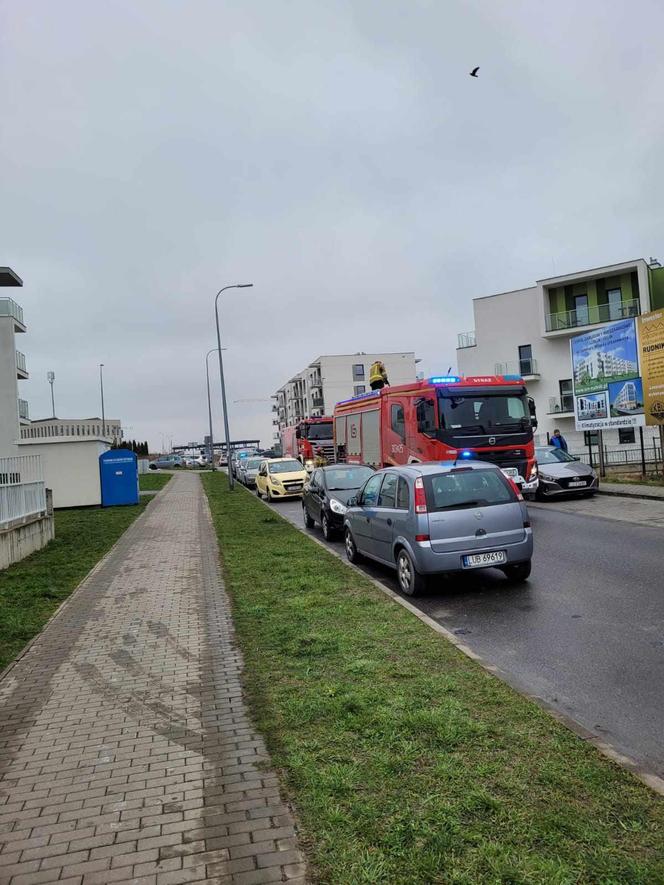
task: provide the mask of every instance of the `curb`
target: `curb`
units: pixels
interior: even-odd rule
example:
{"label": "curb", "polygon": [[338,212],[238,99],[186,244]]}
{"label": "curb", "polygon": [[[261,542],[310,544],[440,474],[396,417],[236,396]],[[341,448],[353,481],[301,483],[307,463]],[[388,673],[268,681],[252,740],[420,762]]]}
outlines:
{"label": "curb", "polygon": [[498,667],[487,662],[448,630],[404,598],[365,572],[358,566],[351,563],[340,553],[330,547],[323,541],[289,520],[263,500],[238,483],[240,488],[293,528],[318,545],[347,566],[360,574],[391,600],[404,608],[433,630],[451,643],[464,655],[478,664],[484,670],[506,684],[519,695],[533,702],[559,722],[614,763],[630,772],[657,794],[664,796],[664,778],[646,769],[632,758],[627,756],[591,732],[573,718],[557,709],[544,699],[527,691],[516,679]]}
{"label": "curb", "polygon": [[639,493],[624,491],[605,490],[600,487],[597,491],[597,494],[603,495],[609,497],[619,497],[630,498],[640,500],[647,500],[664,502],[664,495],[647,494],[647,492]]}

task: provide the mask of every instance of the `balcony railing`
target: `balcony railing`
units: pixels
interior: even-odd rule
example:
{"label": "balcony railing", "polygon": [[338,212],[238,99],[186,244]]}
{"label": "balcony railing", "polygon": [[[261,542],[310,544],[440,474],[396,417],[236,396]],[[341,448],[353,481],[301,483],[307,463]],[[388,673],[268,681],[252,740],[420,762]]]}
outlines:
{"label": "balcony railing", "polygon": [[458,333],[458,340],[457,349],[461,349],[476,346],[476,334],[474,330],[466,333]]}
{"label": "balcony railing", "polygon": [[591,325],[638,316],[640,312],[640,303],[637,298],[617,304],[606,304],[591,306],[563,312],[548,314],[546,318],[546,332],[565,330],[581,326]]}
{"label": "balcony railing", "polygon": [[0,300],[0,316],[8,316],[13,318],[23,325],[23,310],[13,299],[6,297],[2,297]]}
{"label": "balcony railing", "polygon": [[499,363],[495,363],[495,375],[518,375],[522,377],[529,376],[539,376],[539,371],[537,361],[532,359],[524,359],[511,362]]}
{"label": "balcony railing", "polygon": [[16,358],[17,370],[27,375],[27,369],[26,358],[24,354],[19,351],[16,351]]}
{"label": "balcony railing", "polygon": [[566,394],[559,397],[549,397],[549,402],[547,414],[568,413],[573,413],[574,407],[572,394]]}
{"label": "balcony railing", "polygon": [[22,399],[18,399],[18,405],[19,417],[22,419],[29,420],[29,406],[27,401]]}

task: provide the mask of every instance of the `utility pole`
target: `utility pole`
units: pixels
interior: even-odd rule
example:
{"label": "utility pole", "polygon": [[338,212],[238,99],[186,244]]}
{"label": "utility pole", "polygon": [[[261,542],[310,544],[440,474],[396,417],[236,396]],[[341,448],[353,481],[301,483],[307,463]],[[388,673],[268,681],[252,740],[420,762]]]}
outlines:
{"label": "utility pole", "polygon": [[102,435],[105,439],[106,435],[105,414],[104,398],[103,377],[103,370],[104,364],[99,364],[100,380],[101,405],[102,419]]}
{"label": "utility pole", "polygon": [[54,389],[55,373],[50,370],[47,374],[47,379],[50,385],[51,390],[52,408],[52,416],[55,420],[56,414],[54,398]]}

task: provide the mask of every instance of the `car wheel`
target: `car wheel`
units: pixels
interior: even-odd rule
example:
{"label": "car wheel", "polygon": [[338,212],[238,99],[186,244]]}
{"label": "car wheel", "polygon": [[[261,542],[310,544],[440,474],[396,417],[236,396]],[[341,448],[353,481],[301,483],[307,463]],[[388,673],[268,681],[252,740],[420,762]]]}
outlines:
{"label": "car wheel", "polygon": [[315,525],[315,521],[311,517],[307,509],[305,504],[303,502],[302,510],[303,508],[303,516],[304,524],[307,529],[312,529]]}
{"label": "car wheel", "polygon": [[331,527],[328,515],[325,513],[323,513],[321,521],[321,525],[322,531],[323,536],[326,541],[332,541],[336,534],[333,528]]}
{"label": "car wheel", "polygon": [[397,574],[399,586],[401,590],[405,595],[412,596],[416,596],[424,590],[426,583],[424,578],[416,569],[410,554],[403,547],[399,552],[397,558]]}
{"label": "car wheel", "polygon": [[348,561],[352,563],[357,563],[362,561],[362,556],[358,551],[354,539],[350,530],[346,528],[345,537],[345,550]]}
{"label": "car wheel", "polygon": [[261,499],[262,497],[261,493],[258,487],[257,485],[255,491],[258,498]]}
{"label": "car wheel", "polygon": [[527,580],[531,573],[531,560],[506,566],[502,569],[507,578],[511,581],[516,583],[520,583]]}
{"label": "car wheel", "polygon": [[269,486],[268,485],[266,492],[266,498],[268,503],[272,503],[273,501],[273,497]]}

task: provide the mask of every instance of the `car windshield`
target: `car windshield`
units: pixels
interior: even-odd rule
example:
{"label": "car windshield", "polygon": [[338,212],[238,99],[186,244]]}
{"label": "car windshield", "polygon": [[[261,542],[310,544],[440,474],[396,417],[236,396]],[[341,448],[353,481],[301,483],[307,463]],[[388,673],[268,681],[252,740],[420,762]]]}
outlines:
{"label": "car windshield", "polygon": [[323,423],[317,423],[308,425],[307,432],[307,439],[312,440],[331,440],[333,436],[332,422],[325,422]]}
{"label": "car windshield", "polygon": [[287,461],[283,461],[271,463],[268,466],[269,472],[273,474],[293,472],[300,472],[304,469],[299,461],[295,460],[289,460]]}
{"label": "car windshield", "polygon": [[359,489],[364,483],[374,472],[370,467],[347,467],[329,469],[325,471],[325,481],[329,491],[354,490]]}
{"label": "car windshield", "polygon": [[246,460],[245,465],[246,469],[258,469],[261,463],[261,459],[251,459],[247,461]]}
{"label": "car windshield", "polygon": [[536,458],[539,464],[550,464],[562,462],[565,463],[575,461],[575,459],[566,452],[558,448],[538,448],[536,451]]}
{"label": "car windshield", "polygon": [[487,395],[476,394],[458,395],[460,396],[444,395],[439,396],[441,429],[452,431],[459,431],[465,435],[478,435],[497,432],[522,431],[530,426],[530,415],[526,395],[491,394]]}
{"label": "car windshield", "polygon": [[437,511],[487,506],[510,503],[517,499],[506,478],[498,470],[460,468],[444,473],[425,476],[424,481],[429,511]]}

